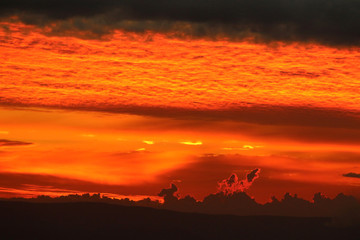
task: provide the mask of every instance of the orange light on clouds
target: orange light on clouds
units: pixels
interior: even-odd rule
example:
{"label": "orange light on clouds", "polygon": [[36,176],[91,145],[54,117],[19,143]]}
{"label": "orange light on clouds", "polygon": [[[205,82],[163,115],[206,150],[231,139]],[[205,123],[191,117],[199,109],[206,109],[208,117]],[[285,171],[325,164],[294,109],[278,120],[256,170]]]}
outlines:
{"label": "orange light on clouds", "polygon": [[[214,156],[225,156],[224,160],[219,161],[219,166],[224,165],[226,170],[225,175],[243,168],[260,167],[270,174],[259,177],[287,181],[292,181],[299,185],[308,182],[330,185],[346,184],[359,187],[357,179],[342,178],[341,174],[360,165],[353,159],[360,155],[359,147],[354,146],[292,142],[273,141],[263,142],[251,142],[242,136],[235,133],[223,133],[194,129],[190,132],[184,131],[174,125],[172,130],[158,128],[154,136],[154,129],[144,130],[138,130],[136,126],[129,127],[128,122],[135,122],[142,127],[146,121],[171,122],[176,120],[135,116],[131,115],[60,111],[40,111],[28,109],[17,110],[5,108],[0,111],[2,118],[0,124],[10,131],[8,138],[15,139],[21,139],[34,144],[27,146],[13,146],[0,149],[2,151],[0,165],[2,172],[15,173],[47,174],[64,178],[83,180],[89,183],[99,183],[107,185],[123,185],[127,186],[138,185],[156,184],[160,186],[167,186],[168,181],[179,180],[175,173],[184,168],[181,178],[186,180],[189,176],[187,172],[200,171],[203,175],[198,178],[211,177],[212,173],[205,171],[198,167],[192,167],[202,157],[210,153]],[[343,150],[355,154],[345,161],[336,161],[337,155],[341,156]],[[204,140],[179,144],[180,139],[190,138],[196,138]],[[217,179],[209,184],[211,188],[205,189],[207,193],[214,191],[217,185]],[[145,144],[143,139],[154,139],[155,144]],[[92,132],[91,137],[83,137],[83,132]],[[87,124],[81,125],[83,119],[87,119]],[[122,194],[119,188],[114,194]],[[271,195],[271,189],[265,195]],[[194,193],[199,198],[205,197]],[[108,128],[102,127],[105,122]],[[131,194],[141,194],[141,192],[135,192]],[[232,146],[227,148],[223,146]]]}
{"label": "orange light on clouds", "polygon": [[283,106],[304,106],[335,108],[350,110],[360,110],[360,98],[358,92],[360,73],[358,66],[360,59],[359,50],[336,49],[317,45],[303,45],[299,44],[270,46],[243,42],[192,40],[169,39],[159,34],[147,34],[143,35],[129,34],[117,31],[109,41],[91,40],[84,40],[72,37],[48,37],[41,34],[41,29],[16,23],[3,23],[9,30],[0,30],[1,44],[0,48],[1,52],[0,58],[2,63],[0,85],[3,103],[39,106],[44,106],[103,110],[119,108],[125,110],[130,106],[159,106],[198,109],[226,109],[234,107],[264,104]]}
{"label": "orange light on clouds", "polygon": [[[360,189],[359,179],[342,177],[345,172],[360,171],[360,139],[359,118],[360,102],[360,53],[359,49],[338,49],[311,44],[283,44],[269,45],[240,42],[176,39],[153,33],[133,34],[117,31],[106,40],[86,40],[68,36],[45,36],[42,29],[17,23],[2,22],[0,30],[0,132],[0,174],[13,174],[13,186],[0,186],[0,192],[28,196],[36,193],[59,194],[59,189],[67,192],[85,192],[84,185],[94,192],[104,188],[108,194],[121,194],[122,187],[135,188],[126,191],[133,195],[149,195],[148,190],[167,185],[174,180],[186,190],[180,194],[193,194],[199,199],[216,190],[217,182],[235,171],[241,172],[256,168],[262,168],[259,181],[252,186],[259,198],[266,199],[280,187],[265,185],[278,180],[288,187],[312,183],[326,186],[325,190],[340,191],[343,186]],[[17,183],[18,174],[34,174],[44,182],[48,175],[58,177],[56,184],[69,181],[77,182],[73,189],[57,186],[29,188],[25,183]],[[320,109],[326,112],[319,121],[313,114],[306,121],[300,118]],[[300,195],[320,191],[314,188],[301,189]],[[249,109],[237,117],[235,110]],[[350,124],[335,125],[347,118]],[[287,116],[292,122],[281,121]],[[274,108],[283,115],[278,116]]]}

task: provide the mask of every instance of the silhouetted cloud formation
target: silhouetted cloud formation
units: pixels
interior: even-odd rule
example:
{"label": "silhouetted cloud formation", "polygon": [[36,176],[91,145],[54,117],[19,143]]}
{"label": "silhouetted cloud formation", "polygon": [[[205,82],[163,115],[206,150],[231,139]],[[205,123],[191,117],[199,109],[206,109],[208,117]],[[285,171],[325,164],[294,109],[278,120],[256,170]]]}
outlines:
{"label": "silhouetted cloud formation", "polygon": [[34,143],[32,143],[19,141],[15,141],[3,139],[0,139],[0,147],[3,146],[21,146],[30,145]]}
{"label": "silhouetted cloud formation", "polygon": [[165,1],[159,0],[148,1],[142,0],[89,0],[54,0],[50,2],[46,0],[36,0],[32,1],[20,0],[4,0],[0,2],[1,16],[18,15],[24,23],[36,24],[40,26],[50,26],[50,23],[55,23],[52,27],[54,31],[64,31],[71,30],[90,31],[99,35],[108,33],[115,29],[121,29],[140,32],[149,30],[159,32],[176,32],[180,35],[185,35],[197,37],[227,37],[231,39],[241,39],[251,37],[261,41],[314,41],[327,44],[346,45],[360,45],[360,2],[356,0],[306,0],[300,1],[270,0],[211,0],[186,1],[172,0]]}
{"label": "silhouetted cloud formation", "polygon": [[171,184],[171,188],[166,189],[162,189],[160,193],[159,192],[158,196],[163,197],[164,197],[165,204],[166,203],[171,203],[177,200],[178,199],[177,196],[173,195],[178,191],[178,188],[173,184]]}
{"label": "silhouetted cloud formation", "polygon": [[222,180],[219,184],[219,191],[220,191],[227,195],[236,193],[237,192],[242,192],[250,187],[253,181],[254,180],[259,177],[259,175],[260,169],[258,168],[251,171],[251,172],[247,174],[246,179],[243,180],[239,180],[237,175],[234,172],[229,178]]}
{"label": "silhouetted cloud formation", "polygon": [[260,169],[257,169],[259,168],[253,170],[248,174],[247,174],[246,178],[249,183],[253,182],[253,180],[259,177]]}
{"label": "silhouetted cloud formation", "polygon": [[26,199],[22,198],[0,199],[4,201],[9,201],[50,202],[101,202],[126,206],[137,206],[188,212],[193,212],[211,214],[226,214],[247,216],[252,215],[284,216],[307,217],[332,217],[332,225],[341,226],[354,226],[360,224],[360,202],[352,196],[348,196],[341,193],[332,199],[325,196],[320,193],[315,194],[312,202],[300,198],[296,195],[286,193],[280,201],[273,197],[271,202],[263,204],[258,203],[245,192],[236,192],[232,194],[227,194],[220,192],[206,196],[203,201],[196,201],[193,197],[189,196],[181,198],[175,195],[177,187],[173,184],[170,189],[163,189],[161,196],[165,196],[163,204],[156,200],[152,200],[149,198],[137,201],[131,200],[127,198],[121,199],[110,198],[105,195],[97,194],[71,194],[67,196],[51,197],[43,195],[34,198]]}
{"label": "silhouetted cloud formation", "polygon": [[[34,198],[11,198],[12,201],[49,202],[102,202],[127,206],[137,206],[158,208],[179,211],[216,214],[249,215],[295,216],[308,217],[332,217],[335,225],[353,225],[360,224],[360,203],[355,197],[346,195],[341,193],[332,199],[319,193],[314,194],[313,201],[308,201],[298,197],[297,194],[292,195],[287,192],[280,201],[276,197],[272,197],[270,202],[263,204],[259,203],[245,192],[243,188],[231,192],[227,191],[220,191],[206,196],[202,201],[197,201],[194,197],[188,195],[182,198],[177,194],[178,188],[175,184],[171,184],[170,188],[162,189],[158,195],[164,198],[163,204],[158,200],[153,200],[148,198],[138,201],[131,200],[128,198],[121,199],[111,198],[103,194],[71,194],[66,196],[52,197],[41,195]],[[242,182],[253,183],[255,179],[259,177],[260,168],[256,168],[248,173]],[[236,182],[235,174],[232,174],[227,180],[230,185]],[[21,175],[22,178],[30,178],[30,175]],[[2,200],[8,201],[10,198],[3,198]],[[5,181],[0,185],[5,185]]]}
{"label": "silhouetted cloud formation", "polygon": [[352,172],[348,173],[342,175],[345,177],[356,178],[360,178],[360,174],[359,173],[355,173]]}

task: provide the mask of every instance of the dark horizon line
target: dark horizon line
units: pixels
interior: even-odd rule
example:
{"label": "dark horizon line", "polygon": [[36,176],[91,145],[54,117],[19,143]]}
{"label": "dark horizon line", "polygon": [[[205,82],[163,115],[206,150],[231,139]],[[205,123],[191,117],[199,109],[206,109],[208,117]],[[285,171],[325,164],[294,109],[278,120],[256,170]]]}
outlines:
{"label": "dark horizon line", "polygon": [[108,197],[99,193],[90,194],[90,193],[80,194],[71,194],[64,196],[52,197],[44,195],[39,195],[35,198],[25,198],[21,197],[7,198],[0,198],[0,202],[17,202],[40,203],[69,203],[73,202],[84,203],[89,202],[98,203],[102,203],[132,207],[149,207],[149,208],[170,210],[180,212],[186,212],[223,215],[256,216],[281,216],[304,217],[327,217],[344,218],[355,223],[360,223],[360,201],[353,196],[340,193],[332,199],[325,196],[320,193],[314,194],[313,202],[298,197],[297,193],[293,195],[286,193],[282,199],[278,200],[276,197],[272,197],[271,201],[263,204],[257,202],[245,192],[237,192],[230,194],[219,192],[208,195],[202,201],[198,201],[194,198],[188,195],[180,199],[175,193],[174,188],[161,190],[161,194],[164,198],[164,203],[157,200],[153,200],[148,197],[137,201],[126,198],[118,199]]}

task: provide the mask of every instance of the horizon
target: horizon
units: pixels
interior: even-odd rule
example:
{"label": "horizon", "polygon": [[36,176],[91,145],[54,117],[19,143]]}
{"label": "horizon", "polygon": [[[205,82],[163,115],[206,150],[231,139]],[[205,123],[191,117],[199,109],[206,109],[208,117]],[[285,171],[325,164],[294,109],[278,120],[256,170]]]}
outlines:
{"label": "horizon", "polygon": [[[202,200],[197,200],[191,196],[187,195],[181,198],[177,193],[178,189],[173,183],[170,188],[163,189],[156,195],[164,199],[156,199],[148,197],[136,200],[127,198],[110,197],[105,194],[98,193],[72,194],[57,196],[40,195],[30,198],[16,197],[18,198],[0,198],[0,202],[7,202],[14,205],[17,202],[34,203],[43,204],[78,203],[85,207],[85,203],[105,203],[113,206],[118,205],[126,207],[143,207],[157,209],[162,209],[181,212],[207,214],[247,216],[269,216],[273,217],[280,216],[302,218],[300,217],[325,218],[331,219],[333,225],[350,227],[359,225],[360,209],[360,201],[352,196],[347,196],[340,192],[335,198],[330,198],[320,193],[316,193],[310,201],[299,198],[297,194],[292,195],[287,192],[280,200],[273,196],[270,202],[260,203],[248,195],[245,191],[239,190],[230,192],[225,189],[221,189],[221,184],[219,184],[219,191],[215,193],[211,193]],[[26,208],[31,209],[35,207],[29,204]],[[55,204],[52,208],[56,208]]]}

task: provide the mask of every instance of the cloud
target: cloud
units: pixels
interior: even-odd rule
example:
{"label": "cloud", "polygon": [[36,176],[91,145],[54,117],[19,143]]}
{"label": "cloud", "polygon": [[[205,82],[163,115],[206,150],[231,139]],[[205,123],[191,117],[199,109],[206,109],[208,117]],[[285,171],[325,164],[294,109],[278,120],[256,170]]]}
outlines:
{"label": "cloud", "polygon": [[238,176],[234,173],[228,178],[223,180],[219,183],[219,190],[225,194],[226,195],[231,195],[237,192],[243,192],[249,188],[254,180],[255,179],[259,177],[260,168],[256,168],[246,175],[246,179],[242,180],[239,180]]}
{"label": "cloud", "polygon": [[[67,109],[116,113],[124,113],[149,116],[171,118],[181,120],[195,120],[214,121],[228,120],[236,122],[241,122],[259,124],[265,125],[300,126],[318,127],[325,128],[327,127],[332,128],[360,129],[360,112],[356,111],[350,111],[342,109],[310,107],[306,106],[281,106],[268,104],[266,105],[259,105],[253,104],[250,106],[241,106],[224,109],[200,109],[154,106],[142,106],[130,105],[105,106],[105,107],[97,105],[85,107],[81,105],[63,106],[61,107]],[[355,138],[351,132],[344,133]],[[197,127],[201,127],[204,122],[199,122]],[[294,134],[301,135],[302,130],[298,130],[300,131]],[[40,105],[39,107],[45,107]]]}
{"label": "cloud", "polygon": [[[182,196],[189,194],[200,200],[211,192],[218,192],[218,181],[234,172],[239,175],[240,181],[247,178],[245,176],[251,172],[252,169],[261,168],[261,176],[252,182],[252,186],[245,191],[251,196],[256,196],[257,201],[266,202],[272,196],[282,196],[285,192],[300,193],[307,199],[311,199],[312,195],[315,191],[321,191],[331,197],[340,192],[353,195],[360,199],[360,186],[356,185],[338,184],[338,180],[336,180],[336,171],[332,173],[328,170],[325,174],[321,169],[320,165],[327,166],[327,160],[320,160],[325,162],[318,162],[317,158],[313,159],[307,156],[311,156],[314,153],[310,152],[305,157],[301,158],[292,158],[290,153],[280,157],[283,159],[279,162],[270,156],[251,156],[236,154],[223,154],[219,155],[213,154],[206,154],[199,157],[194,157],[189,164],[168,171],[159,176],[159,181],[167,183],[172,182],[175,178],[182,181],[176,184],[179,188],[179,195]],[[320,168],[309,170],[306,165],[313,166],[313,162],[317,164]],[[356,160],[358,155],[352,155]],[[328,177],[330,180],[321,181]],[[334,163],[329,160],[332,166]],[[334,157],[334,161],[338,158]],[[289,176],[293,174],[296,176]],[[320,173],[321,179],[319,177]]]}
{"label": "cloud", "polygon": [[0,139],[0,147],[5,146],[5,147],[12,146],[24,146],[34,144],[32,143],[19,141],[15,141],[3,139]]}
{"label": "cloud", "polygon": [[360,178],[360,174],[358,173],[357,173],[350,172],[342,175],[345,177],[356,178]]}
{"label": "cloud", "polygon": [[44,0],[29,1],[25,0],[7,0],[0,3],[0,16],[18,15],[23,22],[43,26],[50,26],[54,32],[63,32],[75,30],[91,32],[96,35],[100,35],[108,33],[115,29],[120,29],[139,32],[150,31],[169,33],[175,32],[179,35],[213,38],[224,37],[236,40],[250,37],[260,41],[314,41],[326,44],[345,45],[360,45],[360,5],[359,1],[327,0],[305,0],[301,1],[267,0],[212,0],[184,1],[174,0],[163,1],[159,0],[148,1],[142,0],[120,0],[116,1],[110,0],[75,0],[71,1],[61,0],[48,1]]}
{"label": "cloud", "polygon": [[198,145],[202,145],[202,142],[200,141],[193,142],[189,141],[183,141],[185,142],[180,142],[181,144],[188,145],[194,145],[194,146]]}
{"label": "cloud", "polygon": [[249,173],[248,173],[246,177],[247,181],[247,182],[252,183],[255,179],[259,177],[259,175],[258,175],[260,171],[260,169],[258,168],[253,170]]}
{"label": "cloud", "polygon": [[164,203],[167,204],[172,204],[172,203],[177,201],[178,199],[178,197],[174,195],[177,191],[178,189],[175,184],[171,184],[171,187],[167,189],[162,189],[158,196],[163,197],[164,197]]}
{"label": "cloud", "polygon": [[[87,110],[95,110],[116,113],[126,113],[147,116],[156,118],[142,122],[140,126],[135,127],[147,130],[157,130],[180,129],[183,131],[187,131],[195,129],[198,131],[216,131],[236,133],[246,135],[253,136],[260,139],[295,139],[299,141],[310,142],[327,142],[350,143],[356,143],[360,142],[360,112],[353,111],[349,111],[342,109],[309,107],[301,106],[284,106],[268,105],[260,106],[253,105],[248,107],[239,107],[227,109],[193,109],[165,107],[160,106],[148,107],[133,106],[113,108],[101,109],[96,106]],[[252,149],[247,146],[243,146],[244,149]],[[82,110],[81,107],[76,110]],[[166,119],[166,123],[162,119]]]}

